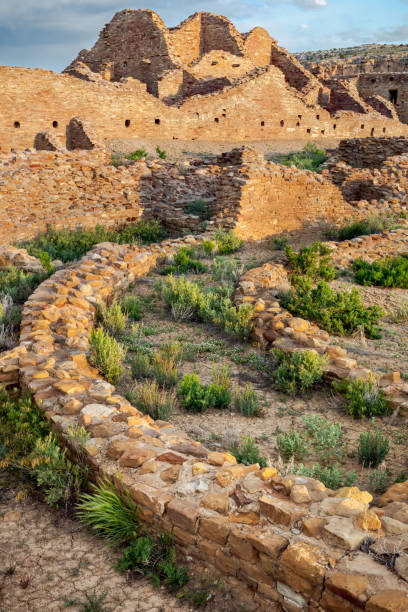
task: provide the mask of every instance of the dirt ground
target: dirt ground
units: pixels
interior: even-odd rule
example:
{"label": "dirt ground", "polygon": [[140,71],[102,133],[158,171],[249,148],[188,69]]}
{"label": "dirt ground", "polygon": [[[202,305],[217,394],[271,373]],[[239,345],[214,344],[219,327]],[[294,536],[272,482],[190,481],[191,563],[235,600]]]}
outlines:
{"label": "dirt ground", "polygon": [[[191,140],[187,141],[171,140],[150,140],[133,138],[135,139],[112,139],[107,141],[108,148],[113,152],[123,153],[128,154],[139,149],[143,148],[148,152],[150,157],[157,157],[156,148],[158,146],[167,153],[167,160],[172,161],[196,159],[197,157],[208,158],[231,150],[245,145],[254,147],[266,156],[270,156],[280,154],[284,154],[303,149],[310,139],[288,140],[277,140],[230,142],[215,142]],[[313,143],[326,149],[332,149],[337,147],[341,138],[318,138],[313,140]]]}
{"label": "dirt ground", "polygon": [[[116,571],[114,567],[120,554],[118,550],[108,547],[104,541],[94,536],[75,519],[66,517],[63,511],[54,509],[30,494],[24,501],[15,500],[22,487],[14,482],[10,483],[7,474],[0,472],[0,612],[55,612],[63,610],[79,612],[191,612],[196,609],[188,601],[176,598],[163,587],[154,589],[147,577],[134,578]],[[221,584],[210,589],[206,611],[237,612],[237,607],[231,604],[231,598]],[[195,560],[192,582],[188,584],[193,588],[201,588],[201,579],[210,580],[214,578],[206,568],[199,568]],[[89,602],[88,598],[100,599],[100,607],[83,607]]]}
{"label": "dirt ground", "polygon": [[[244,434],[253,436],[264,455],[272,465],[276,465],[279,457],[275,436],[282,431],[302,430],[302,416],[313,413],[324,415],[330,422],[341,423],[347,445],[341,464],[346,470],[355,469],[358,475],[357,487],[369,488],[369,476],[372,470],[362,468],[357,461],[357,449],[360,434],[378,424],[390,438],[390,450],[384,467],[390,470],[392,480],[408,470],[405,450],[408,437],[408,424],[397,417],[385,417],[374,422],[353,419],[346,414],[342,397],[335,393],[326,385],[301,397],[290,398],[273,389],[268,376],[244,363],[239,363],[247,353],[259,352],[248,343],[243,343],[222,333],[213,327],[195,322],[174,323],[160,298],[151,299],[155,281],[167,278],[154,273],[135,284],[132,293],[144,297],[146,306],[140,325],[143,340],[152,350],[171,340],[198,345],[203,348],[194,361],[184,361],[180,367],[180,376],[196,370],[203,383],[209,384],[214,365],[227,364],[230,370],[232,386],[244,387],[249,381],[260,395],[262,402],[262,416],[250,418],[245,417],[233,410],[223,411],[211,409],[201,414],[191,414],[178,406],[171,420],[177,426],[184,429],[189,435],[213,449],[224,449],[241,440]],[[385,316],[380,325],[383,337],[377,340],[367,340],[358,336],[338,338],[338,344],[345,347],[361,364],[379,373],[396,370],[408,375],[408,332],[407,325],[393,323],[389,316]],[[387,314],[394,311],[406,296],[403,290],[390,290],[371,287],[359,287],[365,304],[379,304]],[[253,267],[275,257],[282,257],[282,251],[273,251],[268,243],[254,245],[246,244],[242,250],[230,256],[241,262],[243,266]],[[120,384],[119,391],[123,394],[132,389],[135,382],[131,379],[130,370]],[[355,286],[347,276],[334,281],[333,286],[344,289]],[[203,281],[205,286],[212,280],[210,274],[188,275],[191,279]],[[318,461],[313,453],[304,463],[310,466]],[[303,241],[301,237],[292,243],[297,248]],[[132,353],[128,353],[128,360],[132,360]]]}

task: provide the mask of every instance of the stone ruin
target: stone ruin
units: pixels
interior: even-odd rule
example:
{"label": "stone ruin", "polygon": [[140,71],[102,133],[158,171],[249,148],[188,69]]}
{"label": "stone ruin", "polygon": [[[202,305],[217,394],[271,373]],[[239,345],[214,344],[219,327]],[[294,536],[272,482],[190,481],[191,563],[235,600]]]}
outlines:
{"label": "stone ruin", "polygon": [[[77,422],[87,428],[86,461],[94,478],[107,477],[138,503],[148,529],[173,533],[179,554],[221,576],[235,601],[248,610],[401,612],[408,609],[408,557],[404,551],[395,560],[395,572],[374,560],[393,553],[380,548],[384,534],[406,551],[408,483],[394,484],[372,508],[372,496],[351,486],[332,492],[316,479],[297,476],[282,478],[274,468],[238,465],[229,452],[211,452],[165,421],[154,421],[129,403],[88,364],[87,355],[96,302],[107,302],[182,246],[198,244],[217,227],[230,228],[245,239],[260,240],[279,234],[329,226],[379,213],[406,212],[408,199],[408,129],[378,101],[372,106],[353,88],[327,85],[306,70],[260,28],[241,36],[227,19],[206,13],[197,14],[170,30],[153,11],[122,11],[108,24],[92,51],[82,51],[62,76],[40,70],[1,68],[0,75],[7,92],[0,122],[0,265],[38,271],[40,262],[8,242],[32,237],[52,223],[56,228],[93,227],[97,222],[109,227],[144,219],[160,219],[171,231],[196,233],[150,246],[99,244],[79,261],[59,270],[37,288],[24,305],[19,345],[0,355],[0,386],[26,388],[60,434]],[[146,160],[114,168],[103,140],[112,137],[239,139],[311,137],[323,134],[347,136],[332,155],[321,175],[268,162],[252,147],[240,147],[209,161],[177,162]],[[281,309],[273,293],[286,279],[286,271],[278,261],[249,271],[238,283],[235,300],[255,303],[253,335],[258,344],[292,350],[308,347],[328,355],[327,377],[342,378],[369,375],[325,332]],[[402,230],[333,247],[336,265],[344,266],[363,250],[367,257],[407,250],[407,231]],[[380,380],[399,418],[408,418],[408,387],[395,371]],[[186,204],[199,197],[206,203],[207,220],[186,212]],[[236,122],[237,99],[240,106],[240,121]]]}
{"label": "stone ruin", "polygon": [[[0,146],[3,151],[32,147],[39,133],[50,132],[66,143],[67,127],[73,117],[90,122],[98,139],[129,138],[222,141],[266,140],[270,138],[308,140],[318,137],[404,136],[408,134],[407,118],[397,114],[384,91],[360,91],[356,83],[316,76],[304,67],[261,27],[241,35],[227,18],[208,13],[196,13],[174,28],[167,28],[158,15],[151,10],[125,10],[117,13],[105,27],[91,50],[82,50],[62,74],[36,69],[0,67],[0,84],[6,95],[0,99]],[[236,121],[238,109],[240,120]]]}

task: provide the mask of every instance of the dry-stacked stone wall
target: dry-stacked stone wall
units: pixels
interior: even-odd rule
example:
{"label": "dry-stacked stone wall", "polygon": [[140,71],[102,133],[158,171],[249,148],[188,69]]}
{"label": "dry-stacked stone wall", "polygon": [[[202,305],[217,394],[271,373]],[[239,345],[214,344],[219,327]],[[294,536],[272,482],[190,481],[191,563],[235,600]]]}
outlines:
{"label": "dry-stacked stone wall", "polygon": [[[211,452],[167,422],[155,421],[143,414],[117,393],[87,361],[90,331],[94,323],[95,303],[110,300],[114,294],[144,275],[162,259],[184,244],[193,244],[198,240],[190,236],[146,248],[108,243],[98,245],[77,263],[56,273],[37,288],[24,305],[19,346],[0,357],[0,371],[5,387],[19,379],[20,384],[31,391],[37,404],[59,432],[78,422],[91,434],[85,448],[85,456],[94,477],[108,477],[122,490],[128,490],[141,509],[144,522],[153,532],[166,531],[173,533],[180,556],[203,562],[212,574],[220,574],[235,599],[247,610],[304,610],[394,612],[408,610],[407,564],[402,550],[397,573],[392,572],[358,548],[368,536],[380,546],[399,536],[401,541],[408,529],[408,487],[406,483],[395,485],[380,499],[380,508],[370,508],[373,496],[354,487],[331,491],[315,479],[292,475],[281,478],[273,467],[260,469],[258,465],[238,465],[230,452]],[[266,287],[280,278],[281,272],[269,268],[265,277],[263,270],[255,273]],[[348,358],[336,353],[337,367],[343,367]],[[300,332],[293,318],[292,333]]]}
{"label": "dry-stacked stone wall", "polygon": [[342,140],[339,145],[336,155],[339,161],[343,161],[352,166],[362,168],[379,168],[387,158],[403,154],[408,152],[408,137],[402,137],[378,138],[374,137],[373,138],[349,139]]}

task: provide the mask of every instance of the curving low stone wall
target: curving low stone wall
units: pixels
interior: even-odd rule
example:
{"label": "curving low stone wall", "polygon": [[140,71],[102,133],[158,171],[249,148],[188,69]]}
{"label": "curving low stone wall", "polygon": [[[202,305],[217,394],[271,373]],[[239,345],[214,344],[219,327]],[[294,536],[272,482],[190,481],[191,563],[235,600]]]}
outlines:
{"label": "curving low stone wall", "polygon": [[397,576],[358,548],[368,536],[378,543],[385,543],[396,534],[404,538],[408,528],[408,484],[402,483],[382,496],[381,508],[370,509],[371,495],[354,487],[331,492],[315,479],[291,475],[281,478],[273,467],[260,469],[258,465],[238,465],[229,452],[211,452],[166,422],[152,420],[119,395],[87,362],[88,339],[94,320],[96,302],[108,300],[151,269],[165,256],[175,251],[182,244],[193,243],[200,239],[186,237],[145,248],[107,243],[100,244],[72,266],[59,271],[40,285],[25,303],[21,329],[20,346],[0,357],[0,374],[19,377],[20,384],[29,389],[58,432],[76,423],[82,424],[91,435],[86,445],[86,458],[94,477],[107,476],[121,489],[127,489],[142,511],[144,520],[151,530],[172,532],[182,557],[203,561],[211,573],[221,574],[234,599],[246,610],[308,610],[390,612],[408,610],[408,591],[401,577],[408,578],[404,563]]}

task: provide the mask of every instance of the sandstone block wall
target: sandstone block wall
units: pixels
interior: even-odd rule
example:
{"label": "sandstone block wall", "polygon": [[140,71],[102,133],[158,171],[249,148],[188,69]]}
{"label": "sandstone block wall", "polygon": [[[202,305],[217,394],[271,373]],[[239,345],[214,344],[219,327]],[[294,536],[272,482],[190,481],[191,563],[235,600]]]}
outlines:
{"label": "sandstone block wall", "polygon": [[159,260],[184,244],[194,243],[192,236],[181,240],[154,245],[146,249],[104,243],[96,247],[72,267],[59,271],[39,287],[25,304],[21,330],[21,346],[0,357],[0,374],[6,373],[9,382],[17,374],[22,385],[32,392],[35,400],[59,433],[77,423],[85,427],[90,435],[85,448],[85,455],[93,477],[108,477],[123,491],[128,491],[141,509],[144,523],[155,533],[165,531],[173,533],[180,556],[203,561],[211,573],[220,575],[237,603],[249,610],[287,611],[364,609],[368,612],[405,610],[408,606],[408,592],[404,581],[357,548],[368,536],[381,545],[383,536],[406,528],[405,523],[390,517],[395,511],[393,501],[408,498],[406,483],[396,485],[380,499],[381,509],[370,510],[371,494],[347,487],[334,493],[314,479],[290,475],[282,479],[273,467],[261,470],[258,465],[237,465],[230,453],[209,451],[166,422],[153,420],[140,412],[122,397],[87,363],[88,337],[94,319],[96,302],[105,301],[148,272]]}
{"label": "sandstone block wall", "polygon": [[408,137],[392,138],[380,138],[345,139],[340,142],[335,155],[337,161],[344,162],[354,167],[365,168],[379,168],[388,157],[404,154],[408,152]]}

